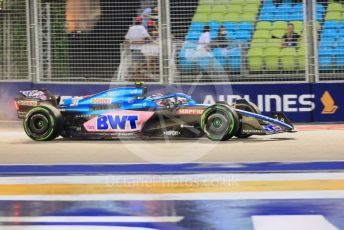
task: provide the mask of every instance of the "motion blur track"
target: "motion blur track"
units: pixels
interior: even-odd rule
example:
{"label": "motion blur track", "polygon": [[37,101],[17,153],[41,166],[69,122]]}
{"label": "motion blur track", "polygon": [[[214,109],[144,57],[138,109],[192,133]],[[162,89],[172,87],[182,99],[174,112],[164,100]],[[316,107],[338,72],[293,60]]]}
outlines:
{"label": "motion blur track", "polygon": [[288,229],[299,230],[309,229],[316,230],[338,230],[344,228],[344,167],[342,162],[302,162],[297,163],[195,164],[197,163],[163,165],[159,164],[57,165],[5,165],[0,167],[0,204],[0,225],[5,230],[26,230],[30,229],[51,230],[62,229],[79,230],[160,229],[178,230],[182,229],[257,230],[284,230]]}
{"label": "motion blur track", "polygon": [[155,229],[248,230],[281,230],[292,229],[333,230],[344,229],[344,182],[343,139],[344,125],[333,124],[319,125],[297,125],[298,133],[284,134],[273,136],[255,137],[244,140],[234,139],[224,142],[218,143],[203,139],[196,141],[192,140],[118,141],[71,141],[60,139],[50,142],[35,142],[26,137],[19,123],[8,122],[2,124],[0,135],[1,162],[0,167],[0,227],[6,230],[55,230],[59,229],[78,230],[140,230]]}
{"label": "motion blur track", "polygon": [[21,123],[15,122],[3,122],[0,126],[0,149],[1,153],[0,164],[76,164],[147,163],[186,163],[193,162],[202,163],[251,162],[293,162],[302,161],[306,162],[313,161],[343,161],[344,137],[344,124],[300,125],[295,127],[300,131],[296,133],[286,133],[270,136],[256,136],[245,139],[238,139],[234,138],[225,142],[213,142],[205,138],[198,140],[160,140],[142,141],[138,140],[114,141],[81,141],[65,140],[61,138],[51,142],[34,142],[25,135]]}

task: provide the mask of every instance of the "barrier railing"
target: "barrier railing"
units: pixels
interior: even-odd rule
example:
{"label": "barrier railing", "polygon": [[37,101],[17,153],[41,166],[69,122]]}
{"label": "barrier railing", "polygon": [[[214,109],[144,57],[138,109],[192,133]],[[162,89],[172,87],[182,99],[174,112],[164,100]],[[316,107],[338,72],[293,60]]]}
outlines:
{"label": "barrier railing", "polygon": [[[1,11],[0,62],[1,80],[27,80],[31,78],[36,82],[72,82],[83,83],[100,82],[107,83],[112,81],[121,82],[140,80],[148,82],[178,83],[207,82],[299,82],[344,81],[344,63],[344,4],[336,1],[315,0],[311,1],[261,0],[192,0],[157,1],[139,0],[131,1],[85,0],[48,1],[44,0],[2,0]],[[140,32],[135,31],[129,35],[129,30],[136,26],[141,26]],[[141,37],[137,39],[138,32]]]}
{"label": "barrier railing", "polygon": [[111,81],[123,82],[144,81],[150,83],[156,82],[160,82],[159,57],[159,42],[150,42],[145,44],[144,44],[140,53],[136,53],[137,51],[130,49],[130,44],[126,43],[121,44],[121,60],[116,78]]}
{"label": "barrier railing", "polygon": [[0,37],[0,80],[14,81],[17,80],[30,80],[29,71],[28,53],[29,51],[28,46],[27,27],[28,29],[27,21],[28,13],[27,6],[27,2],[24,0],[2,0],[0,3],[0,31],[1,29]]}
{"label": "barrier railing", "polygon": [[[196,43],[188,42],[184,43],[180,42],[175,44],[174,48],[175,50],[173,58],[175,63],[174,68],[174,82],[188,83],[197,82],[222,82],[226,83],[231,82],[244,82],[267,81],[290,82],[302,82],[306,81],[304,67],[294,64],[294,60],[289,60],[293,57],[285,57],[281,61],[278,56],[270,56],[264,57],[264,63],[263,60],[257,60],[261,63],[256,68],[252,68],[252,60],[250,60],[250,48],[242,43],[231,43],[230,47],[221,48],[214,44],[214,48],[210,48],[205,50],[198,47]],[[293,63],[293,69],[284,70],[283,68],[282,61]],[[276,69],[270,69],[268,65],[265,62],[272,62],[276,65]],[[298,48],[289,48],[294,52],[298,52]],[[258,58],[263,59],[263,57],[255,57]]]}
{"label": "barrier railing", "polygon": [[315,5],[313,9],[313,13],[319,14],[319,11],[323,6],[324,10],[324,14],[322,18],[317,17],[317,21],[319,22],[321,30],[316,31],[318,32],[316,41],[317,43],[314,47],[317,52],[319,75],[316,81],[344,81],[344,13],[344,3],[340,1],[333,1],[317,0]]}
{"label": "barrier railing", "polygon": [[[282,1],[237,0],[223,1],[206,0],[197,2],[191,0],[182,2],[185,5],[171,4],[171,24],[172,32],[183,43],[180,53],[176,56],[179,68],[175,78],[175,82],[190,82],[196,76],[204,81],[244,82],[265,81],[308,81],[306,54],[307,48],[311,42],[306,35],[304,27],[305,23],[305,6],[301,3],[289,3]],[[190,23],[181,22],[181,15]],[[204,52],[203,46],[207,46]]]}

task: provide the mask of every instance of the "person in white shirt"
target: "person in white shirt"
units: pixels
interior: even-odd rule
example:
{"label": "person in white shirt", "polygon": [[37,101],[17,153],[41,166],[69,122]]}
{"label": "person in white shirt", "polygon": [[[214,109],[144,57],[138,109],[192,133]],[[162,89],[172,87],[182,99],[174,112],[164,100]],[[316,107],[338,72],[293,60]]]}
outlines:
{"label": "person in white shirt", "polygon": [[[200,37],[198,41],[198,44],[196,50],[192,56],[191,54],[191,58],[198,64],[202,73],[202,74],[211,71],[215,70],[217,72],[221,71],[222,73],[223,71],[224,70],[218,68],[217,66],[215,67],[216,60],[212,52],[211,46],[212,39],[211,41],[210,28],[209,26],[205,26],[203,32]],[[202,62],[197,62],[200,60],[205,60],[203,59],[208,59],[210,63],[206,64]]]}
{"label": "person in white shirt", "polygon": [[141,69],[142,65],[144,61],[144,57],[142,53],[142,48],[145,43],[147,39],[150,39],[150,35],[148,33],[146,29],[142,24],[142,17],[136,17],[135,20],[135,24],[129,28],[129,29],[125,37],[127,43],[129,43],[129,48],[131,52],[133,65],[132,68],[134,75],[137,75]]}
{"label": "person in white shirt", "polygon": [[210,28],[209,26],[205,26],[203,32],[200,37],[198,41],[197,47],[193,54],[190,54],[189,57],[190,58],[194,60],[199,60],[197,59],[208,57],[212,57],[211,48],[211,43]]}
{"label": "person in white shirt", "polygon": [[198,42],[197,50],[205,49],[206,51],[210,51],[211,36],[210,35],[210,28],[209,26],[205,26],[203,32],[200,37],[198,41]]}

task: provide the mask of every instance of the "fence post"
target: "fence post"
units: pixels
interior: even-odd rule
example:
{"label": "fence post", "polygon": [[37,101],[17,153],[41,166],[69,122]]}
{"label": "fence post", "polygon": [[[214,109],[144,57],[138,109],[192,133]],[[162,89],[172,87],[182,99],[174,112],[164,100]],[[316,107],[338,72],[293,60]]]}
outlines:
{"label": "fence post", "polygon": [[40,78],[41,73],[40,58],[39,59],[40,55],[39,43],[40,45],[39,34],[38,7],[39,7],[38,0],[28,0],[27,7],[28,13],[27,17],[30,21],[26,25],[30,28],[27,28],[28,34],[28,49],[30,49],[29,54],[29,61],[31,81],[34,82],[38,82]]}
{"label": "fence post", "polygon": [[41,46],[41,54],[42,54],[41,58],[42,67],[41,72],[42,70],[42,76],[46,79],[51,80],[52,72],[52,62],[51,58],[52,54],[51,47],[51,39],[52,41],[51,32],[51,9],[50,4],[52,3],[46,2],[40,9],[42,10],[41,15],[41,17],[42,23],[40,24],[41,28],[40,38],[42,39]]}
{"label": "fence post", "polygon": [[170,56],[171,52],[170,37],[170,31],[169,10],[169,0],[160,0],[158,1],[159,13],[159,19],[160,49],[160,75],[162,78],[162,83],[166,84],[169,82],[170,74]]}
{"label": "fence post", "polygon": [[318,75],[318,61],[316,45],[317,45],[317,39],[316,16],[316,12],[315,7],[316,5],[315,0],[303,0],[304,8],[304,25],[306,37],[306,76],[308,80],[310,83],[314,82]]}
{"label": "fence post", "polygon": [[313,40],[313,46],[314,64],[314,77],[311,82],[313,83],[318,81],[319,77],[319,68],[318,49],[318,39],[319,35],[318,34],[317,19],[316,0],[312,0],[312,16],[311,20],[312,22]]}
{"label": "fence post", "polygon": [[26,2],[25,0],[26,8],[26,26],[27,52],[28,70],[28,77],[31,82],[33,80],[32,67],[32,62],[31,43],[31,35],[32,23],[31,16],[32,18],[31,11],[31,7],[30,5],[31,1],[27,0]]}

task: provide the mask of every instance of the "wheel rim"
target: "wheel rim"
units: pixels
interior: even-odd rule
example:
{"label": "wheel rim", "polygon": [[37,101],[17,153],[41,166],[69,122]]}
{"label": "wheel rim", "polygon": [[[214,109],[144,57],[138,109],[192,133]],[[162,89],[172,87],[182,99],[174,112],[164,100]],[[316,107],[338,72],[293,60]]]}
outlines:
{"label": "wheel rim", "polygon": [[49,128],[49,121],[47,117],[42,114],[34,114],[34,115],[30,117],[29,124],[30,131],[34,134],[39,134],[37,135],[44,134]]}
{"label": "wheel rim", "polygon": [[216,117],[213,121],[213,126],[216,128],[220,128],[222,124],[222,120],[218,117]]}
{"label": "wheel rim", "polygon": [[227,131],[230,124],[228,123],[230,123],[224,114],[220,113],[214,113],[208,117],[206,125],[206,131],[211,135],[213,135],[220,138],[227,134]]}

